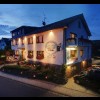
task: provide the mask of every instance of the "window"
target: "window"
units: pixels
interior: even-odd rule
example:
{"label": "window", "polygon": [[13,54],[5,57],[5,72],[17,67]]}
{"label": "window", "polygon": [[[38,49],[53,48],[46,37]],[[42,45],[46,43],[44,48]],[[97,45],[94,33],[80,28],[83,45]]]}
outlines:
{"label": "window", "polygon": [[36,58],[40,60],[44,58],[44,51],[37,51],[37,57]]}
{"label": "window", "polygon": [[15,51],[15,56],[18,56],[19,54],[18,50]]}
{"label": "window", "polygon": [[71,50],[70,53],[70,57],[76,57],[77,56],[76,53],[77,55],[77,50]]}
{"label": "window", "polygon": [[20,32],[20,30],[18,33],[19,36]]}
{"label": "window", "polygon": [[12,33],[12,36],[15,36],[15,33]]}
{"label": "window", "polygon": [[80,50],[80,55],[82,58],[83,54],[83,50]]}
{"label": "window", "polygon": [[31,38],[28,38],[28,44],[33,44],[33,37],[29,37]]}
{"label": "window", "polygon": [[24,34],[24,29],[22,29],[22,34]]}
{"label": "window", "polygon": [[43,43],[43,36],[37,36],[36,39],[36,43]]}
{"label": "window", "polygon": [[28,58],[33,58],[33,51],[28,51]]}
{"label": "window", "polygon": [[71,33],[70,36],[72,38],[76,38],[77,35],[75,33]]}

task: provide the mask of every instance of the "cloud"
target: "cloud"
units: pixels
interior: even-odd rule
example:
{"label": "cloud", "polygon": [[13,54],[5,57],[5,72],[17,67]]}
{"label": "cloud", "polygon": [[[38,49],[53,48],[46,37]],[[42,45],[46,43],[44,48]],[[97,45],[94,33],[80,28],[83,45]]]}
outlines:
{"label": "cloud", "polygon": [[[97,12],[100,12],[100,4],[97,5],[93,4],[94,5],[90,4],[0,4],[0,24],[5,25],[9,25],[5,29],[6,32],[10,31],[10,28],[8,28],[9,26],[13,26],[18,27],[23,25],[34,26],[42,26],[42,21],[44,18],[44,14],[45,12],[46,19],[46,23],[48,24],[64,19],[78,14],[83,13],[90,29],[90,31],[94,31],[98,35],[93,37],[95,38],[96,37],[100,37],[98,32],[100,31],[99,27],[100,23],[100,13]],[[0,28],[2,32],[3,33],[0,33],[1,34],[3,34],[4,31],[5,30]],[[1,25],[0,27],[2,27]],[[6,34],[8,33],[4,33]]]}
{"label": "cloud", "polygon": [[4,37],[8,38],[6,37],[10,37],[11,39],[11,33],[9,32],[17,27],[13,26],[5,25],[0,24],[0,38]]}

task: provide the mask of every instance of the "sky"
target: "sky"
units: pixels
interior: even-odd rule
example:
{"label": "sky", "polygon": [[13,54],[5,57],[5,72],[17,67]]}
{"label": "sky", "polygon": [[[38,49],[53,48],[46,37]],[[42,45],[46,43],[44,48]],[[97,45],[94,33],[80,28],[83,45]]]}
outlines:
{"label": "sky", "polygon": [[11,38],[11,36],[10,31],[14,29],[23,25],[30,26],[35,26],[39,27],[42,26],[42,22],[44,19],[45,16],[46,18],[45,20],[46,22],[48,24],[65,19],[66,18],[70,17],[83,13],[84,16],[90,30],[92,35],[90,38],[92,40],[100,40],[100,26],[99,28],[100,22],[100,4],[0,4],[0,38],[4,37]]}

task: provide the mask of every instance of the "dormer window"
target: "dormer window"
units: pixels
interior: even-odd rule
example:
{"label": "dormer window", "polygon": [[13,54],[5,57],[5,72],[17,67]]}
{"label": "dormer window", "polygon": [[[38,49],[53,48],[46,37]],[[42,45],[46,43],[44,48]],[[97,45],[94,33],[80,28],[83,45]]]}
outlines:
{"label": "dormer window", "polygon": [[15,36],[15,33],[12,33],[12,36]]}
{"label": "dormer window", "polygon": [[18,31],[18,36],[20,33],[20,31]]}
{"label": "dormer window", "polygon": [[76,38],[78,36],[74,33],[70,33],[70,38]]}
{"label": "dormer window", "polygon": [[22,29],[22,34],[24,34],[24,29]]}

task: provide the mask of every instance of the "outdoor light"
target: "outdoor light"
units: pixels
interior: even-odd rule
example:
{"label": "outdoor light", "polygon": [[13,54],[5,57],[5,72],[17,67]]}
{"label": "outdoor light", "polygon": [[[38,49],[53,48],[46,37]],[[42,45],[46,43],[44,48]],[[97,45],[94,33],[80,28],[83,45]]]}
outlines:
{"label": "outdoor light", "polygon": [[51,30],[49,34],[49,35],[51,38],[54,34],[52,30]]}
{"label": "outdoor light", "polygon": [[83,62],[82,60],[83,67],[84,67],[86,63],[85,59]]}
{"label": "outdoor light", "polygon": [[21,40],[19,37],[19,45],[21,41]]}
{"label": "outdoor light", "polygon": [[75,61],[68,61],[67,63],[68,64],[66,65],[71,64]]}
{"label": "outdoor light", "polygon": [[20,73],[23,74],[23,72]]}
{"label": "outdoor light", "polygon": [[67,47],[69,48],[65,48],[68,50],[76,50],[76,47]]}
{"label": "outdoor light", "polygon": [[33,38],[37,37],[35,36],[34,34]]}
{"label": "outdoor light", "polygon": [[25,42],[27,40],[26,36],[25,38]]}
{"label": "outdoor light", "polygon": [[46,79],[48,79],[47,75],[45,78]]}
{"label": "outdoor light", "polygon": [[34,79],[36,76],[37,75],[33,75]]}
{"label": "outdoor light", "polygon": [[71,66],[67,66],[67,70],[70,70],[71,68]]}

